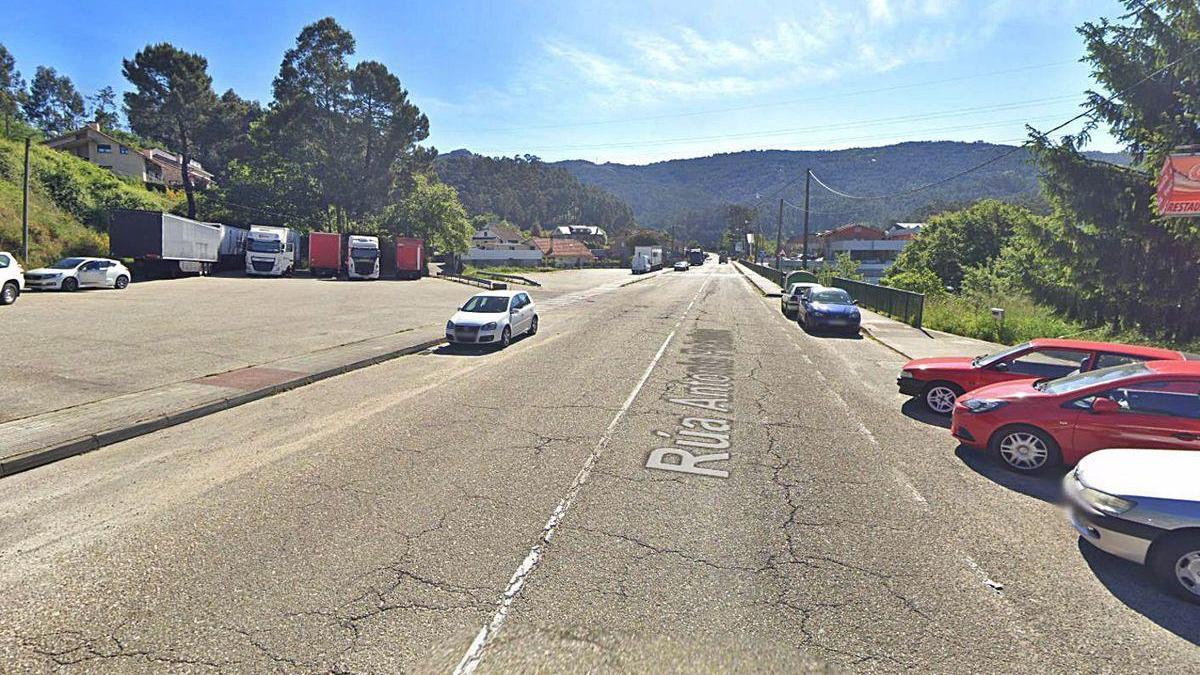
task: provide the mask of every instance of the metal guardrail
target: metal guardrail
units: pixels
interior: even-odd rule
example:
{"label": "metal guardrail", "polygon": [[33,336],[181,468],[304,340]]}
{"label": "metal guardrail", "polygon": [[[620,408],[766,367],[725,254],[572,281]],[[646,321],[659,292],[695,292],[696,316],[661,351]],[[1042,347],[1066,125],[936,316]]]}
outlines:
{"label": "metal guardrail", "polygon": [[514,283],[518,283],[536,287],[541,287],[540,283],[524,276],[480,270],[478,274],[482,276],[493,277]]}
{"label": "metal guardrail", "polygon": [[780,271],[774,268],[744,260],[737,261],[743,265],[764,277],[774,282],[778,285],[782,286],[783,282],[783,277]]}
{"label": "metal guardrail", "polygon": [[924,294],[838,277],[834,277],[831,285],[845,290],[862,305],[878,312],[895,318],[916,328],[921,328],[923,316]]}
{"label": "metal guardrail", "polygon": [[438,277],[457,282],[481,287],[490,290],[504,290],[508,288],[507,283],[471,276],[440,273]]}

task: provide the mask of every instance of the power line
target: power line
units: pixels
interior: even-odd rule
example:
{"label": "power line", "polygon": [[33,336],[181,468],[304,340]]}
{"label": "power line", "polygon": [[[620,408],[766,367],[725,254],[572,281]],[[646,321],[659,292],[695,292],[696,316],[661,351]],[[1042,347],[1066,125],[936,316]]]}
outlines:
{"label": "power line", "polygon": [[440,133],[510,133],[524,131],[568,128],[660,120],[783,106],[894,91],[964,81],[976,80],[987,77],[1025,72],[1069,65],[1077,63],[1076,61],[1059,61],[941,79],[846,92],[822,96],[801,98],[758,104],[750,104],[703,110],[634,117],[517,127],[485,129],[452,129]]}
{"label": "power line", "polygon": [[[990,159],[946,177],[911,189],[903,192],[884,195],[861,196],[848,194],[834,189],[824,183],[814,174],[813,179],[822,187],[834,194],[845,198],[859,200],[892,199],[922,191],[935,187],[986,167],[1010,156],[1027,147],[1030,142],[1026,142]],[[1099,101],[1086,106],[1084,111],[1040,135],[1047,136],[1056,132],[1079,120],[1089,116],[1102,104],[1107,104],[1138,87],[1200,51],[1200,45],[1146,76],[1133,84]]]}

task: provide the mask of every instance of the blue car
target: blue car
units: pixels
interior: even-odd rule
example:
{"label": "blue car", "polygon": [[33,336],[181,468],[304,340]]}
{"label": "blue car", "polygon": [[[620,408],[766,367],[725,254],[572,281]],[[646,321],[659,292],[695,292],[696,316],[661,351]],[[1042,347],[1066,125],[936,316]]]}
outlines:
{"label": "blue car", "polygon": [[858,335],[860,328],[861,316],[855,300],[843,289],[828,287],[817,287],[811,289],[800,304],[796,319],[807,330],[828,330]]}

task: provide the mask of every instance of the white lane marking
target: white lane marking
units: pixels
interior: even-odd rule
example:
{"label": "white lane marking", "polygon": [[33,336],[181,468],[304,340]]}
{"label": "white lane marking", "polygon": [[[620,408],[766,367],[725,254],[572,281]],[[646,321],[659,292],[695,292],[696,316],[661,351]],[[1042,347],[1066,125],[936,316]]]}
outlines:
{"label": "white lane marking", "polygon": [[915,501],[925,505],[927,502],[926,498],[919,492],[905,473],[898,469],[895,469],[895,475],[898,481],[910,491]]}
{"label": "white lane marking", "polygon": [[969,556],[964,556],[964,561],[970,569],[974,571],[979,576],[983,583],[998,595],[1003,595],[1004,585],[991,579],[983,569]]}
{"label": "white lane marking", "polygon": [[508,615],[510,608],[529,577],[537,568],[557,528],[590,476],[603,450],[607,445],[615,429],[632,405],[664,354],[686,315],[709,282],[707,277],[652,359],[639,380],[608,425],[578,473],[566,495],[562,498],[544,526],[540,536],[512,576],[490,621],[482,627],[454,671],[455,675],[468,675],[474,672],[480,663],[490,640],[502,627]]}

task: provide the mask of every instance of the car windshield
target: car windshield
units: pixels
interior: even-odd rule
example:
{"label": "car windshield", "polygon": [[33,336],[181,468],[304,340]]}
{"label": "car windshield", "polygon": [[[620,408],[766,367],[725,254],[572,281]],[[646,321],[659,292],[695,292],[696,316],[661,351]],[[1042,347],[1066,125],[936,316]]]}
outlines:
{"label": "car windshield", "polygon": [[352,247],[350,250],[351,257],[372,259],[377,257],[379,253],[378,249],[374,248]]}
{"label": "car windshield", "polygon": [[1034,384],[1035,388],[1052,395],[1068,394],[1095,385],[1108,383],[1127,378],[1148,373],[1148,369],[1143,363],[1134,363],[1096,370],[1077,373],[1053,380],[1043,380]]}
{"label": "car windshield", "polygon": [[462,311],[476,313],[501,313],[507,310],[509,298],[504,296],[495,296],[479,295],[471,298],[462,306]]}
{"label": "car windshield", "polygon": [[817,291],[810,292],[810,300],[817,303],[841,305],[847,305],[852,304],[852,299],[846,291],[841,289],[825,289]]}
{"label": "car windshield", "polygon": [[84,258],[65,258],[49,266],[52,269],[73,269],[86,261]]}
{"label": "car windshield", "polygon": [[1008,348],[986,355],[976,357],[972,362],[973,365],[978,366],[985,367],[1016,354],[1029,348],[1030,343],[1023,343],[1016,346]]}
{"label": "car windshield", "polygon": [[267,253],[279,253],[282,249],[282,243],[277,240],[265,240],[247,239],[247,250],[254,252]]}

